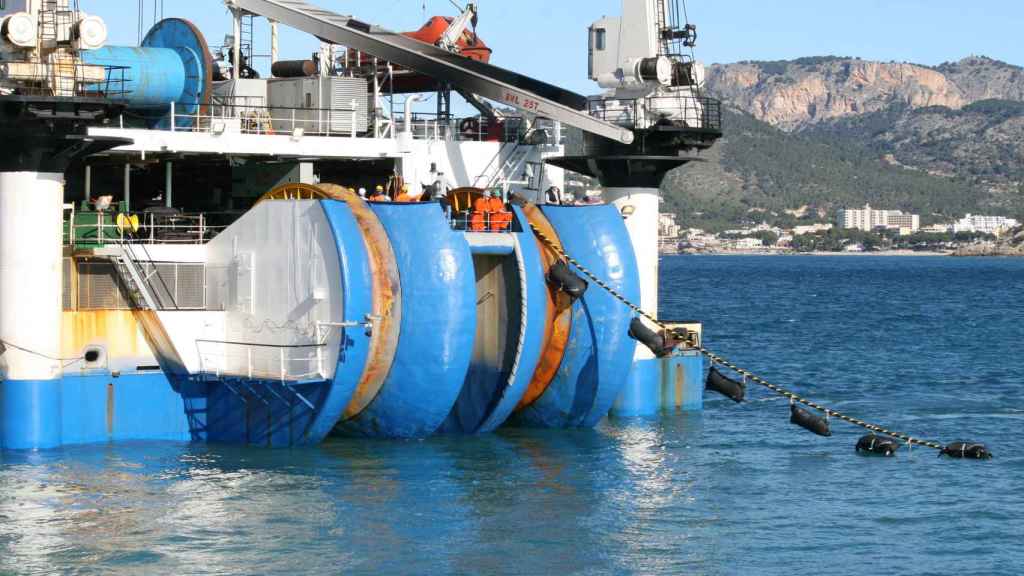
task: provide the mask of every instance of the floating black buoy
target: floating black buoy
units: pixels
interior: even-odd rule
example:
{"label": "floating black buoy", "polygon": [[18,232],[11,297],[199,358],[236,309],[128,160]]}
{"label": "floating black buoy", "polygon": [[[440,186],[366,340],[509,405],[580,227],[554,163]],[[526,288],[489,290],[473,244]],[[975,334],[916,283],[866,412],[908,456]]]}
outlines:
{"label": "floating black buoy", "polygon": [[583,279],[570,270],[569,266],[564,261],[559,261],[550,267],[548,275],[548,281],[554,288],[567,294],[574,301],[582,297],[588,289],[588,283]]}
{"label": "floating black buoy", "polygon": [[739,403],[743,401],[745,397],[746,386],[744,382],[735,380],[727,377],[712,366],[706,381],[706,389],[719,393]]}
{"label": "floating black buoy", "polygon": [[657,332],[647,327],[640,317],[632,319],[628,334],[631,338],[640,342],[652,351],[656,357],[661,358],[668,356],[673,352],[678,344],[678,341],[670,334]]}
{"label": "floating black buoy", "polygon": [[984,444],[968,442],[954,442],[944,447],[940,453],[940,456],[944,455],[952,458],[963,459],[990,459],[993,457],[991,453]]}
{"label": "floating black buoy", "polygon": [[872,454],[886,456],[893,456],[900,447],[900,443],[892,438],[881,436],[872,433],[859,438],[855,449],[857,453]]}
{"label": "floating black buoy", "polygon": [[818,435],[827,437],[831,436],[830,424],[827,418],[815,415],[791,403],[791,417],[790,422],[799,426]]}

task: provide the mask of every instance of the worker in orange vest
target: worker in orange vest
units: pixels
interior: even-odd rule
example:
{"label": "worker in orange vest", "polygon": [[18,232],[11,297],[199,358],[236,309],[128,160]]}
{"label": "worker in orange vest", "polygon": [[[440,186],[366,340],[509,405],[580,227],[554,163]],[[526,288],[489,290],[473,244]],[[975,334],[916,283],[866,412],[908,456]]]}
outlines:
{"label": "worker in orange vest", "polygon": [[414,194],[410,193],[409,185],[403,185],[401,188],[401,192],[395,201],[398,203],[416,203],[420,201],[421,194]]}
{"label": "worker in orange vest", "polygon": [[490,229],[493,231],[504,231],[508,229],[512,221],[512,214],[506,210],[505,204],[499,194],[494,194],[489,200],[488,210],[490,215]]}
{"label": "worker in orange vest", "polygon": [[376,186],[374,194],[369,198],[369,202],[387,202],[391,199],[385,194],[383,185]]}
{"label": "worker in orange vest", "polygon": [[486,230],[487,226],[487,219],[491,207],[492,195],[490,190],[484,190],[483,195],[476,199],[473,204],[473,210],[470,217],[470,230],[476,232],[481,232]]}

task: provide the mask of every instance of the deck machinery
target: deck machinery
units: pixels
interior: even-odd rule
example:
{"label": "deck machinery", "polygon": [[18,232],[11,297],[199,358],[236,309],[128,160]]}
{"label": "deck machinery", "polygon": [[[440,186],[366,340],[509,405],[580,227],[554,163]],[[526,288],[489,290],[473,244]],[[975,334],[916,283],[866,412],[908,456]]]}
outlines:
{"label": "deck machinery", "polygon": [[[692,397],[699,380],[699,358],[651,359],[626,336],[632,314],[597,288],[576,300],[545,281],[558,256],[532,232],[537,228],[622,293],[656,309],[657,188],[666,171],[685,163],[720,136],[717,103],[701,96],[702,68],[680,53],[695,37],[667,0],[623,0],[623,18],[601,20],[590,29],[591,75],[608,93],[594,100],[486,63],[489,50],[476,36],[473,4],[455,19],[433,19],[419,32],[398,34],[294,0],[226,0],[234,26],[218,56],[195,25],[176,17],[156,23],[138,47],[106,46],[106,25],[70,0],[6,2],[0,10],[0,127],[4,148],[0,177],[0,449],[26,449],[121,439],[175,439],[287,446],[320,442],[329,432],[385,438],[489,431],[505,423],[553,427],[592,426],[612,409],[621,414],[647,413],[664,403],[682,405],[684,379]],[[606,187],[607,206],[545,205],[545,189],[565,184],[564,168],[594,176]],[[322,47],[309,61],[277,62],[277,29],[283,24],[320,38]],[[274,77],[260,79],[253,50],[252,19],[269,19]],[[393,197],[425,194],[433,203],[368,202],[354,191],[379,187]],[[429,88],[439,94],[437,114],[419,112],[416,93],[399,102],[394,95]],[[493,190],[509,218],[478,214],[483,189]],[[449,109],[451,92],[459,93],[481,114],[456,120]],[[563,133],[572,127],[586,134],[582,149],[566,153]],[[673,381],[670,401],[662,398],[666,375]]]}

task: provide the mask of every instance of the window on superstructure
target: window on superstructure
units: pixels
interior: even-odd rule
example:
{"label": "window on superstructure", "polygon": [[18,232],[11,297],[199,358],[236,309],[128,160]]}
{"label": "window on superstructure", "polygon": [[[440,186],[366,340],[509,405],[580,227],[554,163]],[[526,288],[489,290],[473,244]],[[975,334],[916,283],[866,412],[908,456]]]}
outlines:
{"label": "window on superstructure", "polygon": [[602,51],[606,49],[606,29],[600,28],[595,29],[595,50]]}

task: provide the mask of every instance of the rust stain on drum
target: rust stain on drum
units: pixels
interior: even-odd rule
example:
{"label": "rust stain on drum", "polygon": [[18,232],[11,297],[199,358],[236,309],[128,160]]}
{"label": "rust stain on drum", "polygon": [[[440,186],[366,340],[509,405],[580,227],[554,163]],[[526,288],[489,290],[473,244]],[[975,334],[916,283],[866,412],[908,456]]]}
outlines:
{"label": "rust stain on drum", "polygon": [[397,263],[390,241],[382,224],[366,203],[350,189],[332,184],[319,184],[325,196],[344,202],[349,206],[363,232],[364,242],[369,253],[372,279],[372,297],[373,315],[380,319],[374,325],[366,368],[353,396],[343,413],[341,420],[346,421],[358,416],[377,396],[389,373],[397,351],[401,321],[401,290]]}
{"label": "rust stain on drum", "polygon": [[[548,286],[546,293],[547,305],[546,325],[542,343],[542,353],[532,379],[525,394],[516,409],[518,411],[527,407],[543,395],[555,377],[560,366],[570,339],[572,302],[567,295]],[[557,245],[561,248],[557,233],[551,224],[535,204],[527,203],[522,208],[530,224],[538,228]],[[544,243],[536,239],[541,255],[545,277],[553,264],[558,261],[557,255]]]}

